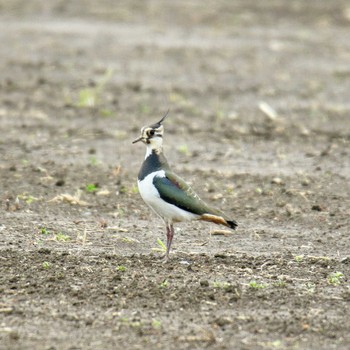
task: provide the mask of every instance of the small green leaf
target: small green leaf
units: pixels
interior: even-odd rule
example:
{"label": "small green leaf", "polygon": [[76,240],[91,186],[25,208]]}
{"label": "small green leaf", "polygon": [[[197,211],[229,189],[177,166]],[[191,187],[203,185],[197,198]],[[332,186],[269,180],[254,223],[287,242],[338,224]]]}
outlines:
{"label": "small green leaf", "polygon": [[89,161],[91,165],[96,166],[98,163],[97,158],[95,156],[91,156],[89,159]]}
{"label": "small green leaf", "polygon": [[138,187],[136,184],[134,184],[131,189],[131,191],[133,194],[137,194],[139,192]]}
{"label": "small green leaf", "polygon": [[61,242],[65,242],[70,240],[71,239],[70,236],[64,234],[60,232],[56,234],[55,237],[56,240]]}
{"label": "small green leaf", "polygon": [[294,258],[297,263],[301,263],[304,257],[303,255],[298,255],[300,256],[295,256]]}
{"label": "small green leaf", "polygon": [[253,280],[254,281],[250,281],[248,285],[250,288],[255,289],[263,289],[267,287],[267,285],[265,284],[259,283]]}
{"label": "small green leaf", "polygon": [[190,153],[188,146],[186,144],[182,144],[184,145],[180,145],[178,148],[178,151],[182,154],[188,156],[192,155],[191,154],[191,151]]}
{"label": "small green leaf", "polygon": [[50,233],[47,229],[43,227],[43,228],[40,229],[40,233],[45,235],[49,235]]}
{"label": "small green leaf", "polygon": [[162,251],[166,252],[167,249],[165,245],[162,241],[161,239],[157,238],[157,243]]}
{"label": "small green leaf", "polygon": [[112,116],[113,112],[111,110],[107,109],[101,109],[99,112],[102,117],[108,117]]}
{"label": "small green leaf", "polygon": [[153,320],[152,323],[152,327],[156,329],[162,328],[161,327],[161,321],[157,320]]}
{"label": "small green leaf", "polygon": [[48,269],[49,268],[51,264],[48,262],[46,261],[42,263],[43,268]]}
{"label": "small green leaf", "polygon": [[344,274],[341,272],[337,271],[332,273],[328,276],[328,283],[333,285],[337,285],[341,284],[344,277]]}
{"label": "small green leaf", "polygon": [[94,107],[97,103],[97,93],[95,89],[91,89],[87,88],[86,89],[82,89],[79,93],[79,99],[78,106],[81,107]]}
{"label": "small green leaf", "polygon": [[168,286],[168,281],[166,279],[160,284],[160,288],[167,288]]}
{"label": "small green leaf", "polygon": [[214,281],[212,284],[214,288],[225,289],[229,288],[230,287],[230,283],[226,282]]}
{"label": "small green leaf", "polygon": [[97,186],[94,184],[87,184],[85,188],[86,191],[90,193],[93,193],[97,191]]}

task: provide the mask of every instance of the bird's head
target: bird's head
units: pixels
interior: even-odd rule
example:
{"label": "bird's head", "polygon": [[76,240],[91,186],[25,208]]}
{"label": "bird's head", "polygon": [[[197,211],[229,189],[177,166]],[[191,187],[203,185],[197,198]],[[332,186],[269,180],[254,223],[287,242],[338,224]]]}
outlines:
{"label": "bird's head", "polygon": [[158,149],[156,148],[161,148],[162,144],[162,140],[164,129],[162,123],[167,116],[169,111],[169,109],[166,114],[163,116],[161,120],[154,124],[147,126],[143,127],[141,130],[141,136],[136,139],[132,142],[135,143],[141,141],[147,145],[149,145],[153,148]]}

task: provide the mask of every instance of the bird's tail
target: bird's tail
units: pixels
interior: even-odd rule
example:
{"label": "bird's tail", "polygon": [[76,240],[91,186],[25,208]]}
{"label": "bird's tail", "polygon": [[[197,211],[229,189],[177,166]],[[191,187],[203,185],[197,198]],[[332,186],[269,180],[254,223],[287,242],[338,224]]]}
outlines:
{"label": "bird's tail", "polygon": [[237,226],[237,222],[234,220],[226,220],[224,217],[216,215],[210,214],[204,214],[199,218],[202,220],[212,222],[216,224],[219,224],[224,225],[231,228],[231,229],[235,229]]}
{"label": "bird's tail", "polygon": [[227,224],[228,222],[229,227],[233,229],[234,231],[238,225],[236,221],[234,220],[226,220]]}

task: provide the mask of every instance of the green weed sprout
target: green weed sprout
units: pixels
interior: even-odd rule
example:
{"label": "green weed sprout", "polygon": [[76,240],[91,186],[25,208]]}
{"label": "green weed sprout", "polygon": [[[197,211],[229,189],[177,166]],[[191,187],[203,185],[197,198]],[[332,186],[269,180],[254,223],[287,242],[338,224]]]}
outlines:
{"label": "green weed sprout", "polygon": [[95,107],[98,105],[101,94],[104,88],[107,83],[111,78],[113,73],[113,69],[108,69],[106,73],[95,87],[91,88],[87,88],[80,90],[79,95],[78,107]]}
{"label": "green weed sprout", "polygon": [[342,283],[342,279],[344,278],[344,274],[341,272],[337,271],[332,273],[328,276],[328,283],[332,285],[338,285]]}
{"label": "green weed sprout", "polygon": [[45,261],[42,263],[42,267],[45,269],[48,269],[49,268],[51,264],[49,262]]}
{"label": "green weed sprout", "polygon": [[167,288],[169,284],[167,280],[166,279],[162,282],[161,282],[159,286],[161,287],[159,288]]}
{"label": "green weed sprout", "polygon": [[250,287],[248,288],[255,289],[263,289],[267,287],[267,285],[265,284],[259,283],[254,280],[252,281],[250,281],[248,285]]}
{"label": "green weed sprout", "polygon": [[86,191],[90,193],[93,193],[97,191],[97,186],[94,184],[87,184],[85,188]]}
{"label": "green weed sprout", "polygon": [[71,239],[69,235],[66,235],[61,232],[57,233],[55,236],[55,240],[61,242],[66,242],[70,240]]}
{"label": "green weed sprout", "polygon": [[116,267],[116,270],[121,272],[125,272],[126,271],[126,267],[122,265],[120,265]]}
{"label": "green weed sprout", "polygon": [[157,238],[157,243],[158,247],[156,248],[152,248],[152,250],[160,252],[165,253],[167,249],[165,245],[160,238]]}

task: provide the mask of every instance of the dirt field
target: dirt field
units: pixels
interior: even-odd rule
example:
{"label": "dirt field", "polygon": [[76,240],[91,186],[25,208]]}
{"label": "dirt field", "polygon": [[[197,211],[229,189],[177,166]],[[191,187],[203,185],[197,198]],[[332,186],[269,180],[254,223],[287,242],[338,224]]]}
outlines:
{"label": "dirt field", "polygon": [[[277,1],[209,1],[205,7],[202,1],[124,1],[117,5],[112,1],[86,1],[0,0],[0,7],[0,153],[0,349],[17,349],[343,349],[350,349],[350,94],[350,6],[347,0]],[[131,145],[142,126],[156,122],[169,107],[170,115],[165,124],[165,152],[175,171],[188,181],[207,202],[223,210],[239,223],[238,230],[227,235],[213,235],[219,226],[197,222],[177,225],[171,261],[163,265],[158,239],[165,240],[163,223],[142,203],[135,181],[146,150],[142,144]]]}

